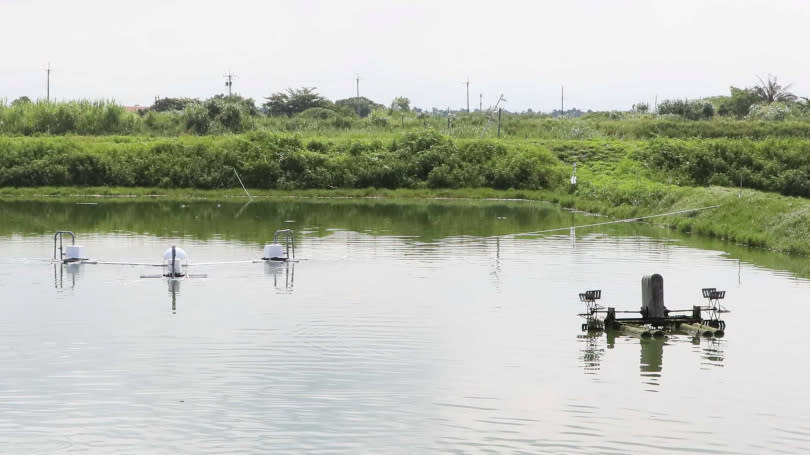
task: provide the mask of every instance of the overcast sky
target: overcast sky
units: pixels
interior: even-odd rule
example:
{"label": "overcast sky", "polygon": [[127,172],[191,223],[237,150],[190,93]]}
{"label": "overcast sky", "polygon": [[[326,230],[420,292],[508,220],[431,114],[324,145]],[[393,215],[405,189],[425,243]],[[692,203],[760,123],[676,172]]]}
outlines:
{"label": "overcast sky", "polygon": [[150,105],[156,96],[207,97],[225,91],[223,74],[235,72],[234,91],[257,100],[288,87],[313,86],[331,100],[354,96],[356,72],[360,74],[360,94],[387,105],[395,96],[407,96],[418,107],[466,107],[464,79],[470,77],[471,106],[477,107],[480,92],[487,107],[503,92],[508,110],[552,110],[560,105],[560,85],[565,85],[566,106],[597,110],[628,109],[636,102],[728,94],[728,86],[752,86],[759,75],[775,74],[799,95],[810,96],[810,60],[807,49],[810,38],[810,6],[806,0],[537,0],[533,1],[357,0],[332,1],[154,0],[0,0],[0,97],[10,101],[22,95],[45,98],[45,66],[52,63],[51,96],[56,99],[107,98],[129,105]]}

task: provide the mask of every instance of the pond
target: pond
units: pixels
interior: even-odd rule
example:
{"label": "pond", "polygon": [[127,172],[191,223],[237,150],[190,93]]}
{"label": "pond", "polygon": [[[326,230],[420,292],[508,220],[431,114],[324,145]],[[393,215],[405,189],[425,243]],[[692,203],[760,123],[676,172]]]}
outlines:
{"label": "pond", "polygon": [[[167,201],[0,202],[0,369],[0,453],[418,453],[422,452],[495,453],[797,453],[810,446],[810,391],[805,363],[810,347],[802,322],[810,319],[806,260],[683,236],[648,225],[625,224],[570,231],[568,227],[602,220],[535,201],[399,201],[310,199],[258,201],[250,204],[211,200]],[[706,286],[726,290],[726,337],[693,339],[679,333],[657,340],[581,332],[579,291],[602,289],[602,305],[638,311],[641,300],[641,277],[652,272],[664,276],[665,304],[673,310],[704,304],[700,290]],[[182,279],[140,278],[161,269],[146,265],[52,264],[54,231],[73,230],[90,257],[103,262],[160,263],[163,252],[173,244],[188,251],[190,272],[208,276]],[[258,259],[276,229],[294,229],[297,262],[265,263]]]}

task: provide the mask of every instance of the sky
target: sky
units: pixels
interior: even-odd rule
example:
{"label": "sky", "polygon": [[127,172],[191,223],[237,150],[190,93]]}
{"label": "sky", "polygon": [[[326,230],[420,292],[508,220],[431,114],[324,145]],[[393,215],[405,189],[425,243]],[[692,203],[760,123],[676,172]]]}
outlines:
{"label": "sky", "polygon": [[0,99],[45,98],[47,65],[51,63],[51,99],[112,99],[124,105],[150,105],[156,96],[206,98],[226,91],[224,74],[234,73],[233,92],[263,102],[264,97],[288,88],[315,87],[319,93],[333,100],[355,96],[357,74],[360,78],[360,94],[384,105],[399,96],[407,96],[415,107],[466,108],[466,79],[470,81],[470,107],[493,105],[502,93],[509,111],[533,110],[547,112],[560,107],[561,86],[565,91],[565,107],[599,110],[628,110],[634,103],[677,98],[694,98],[728,94],[729,86],[750,87],[771,73],[801,96],[810,96],[810,60],[806,46],[810,38],[810,8],[805,0],[541,0],[527,1],[385,0],[300,1],[192,0],[0,0]]}

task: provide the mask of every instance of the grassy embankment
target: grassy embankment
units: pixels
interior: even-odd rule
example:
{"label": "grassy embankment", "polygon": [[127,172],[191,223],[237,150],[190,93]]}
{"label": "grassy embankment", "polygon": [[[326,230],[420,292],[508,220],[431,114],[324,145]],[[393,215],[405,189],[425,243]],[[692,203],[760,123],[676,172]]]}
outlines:
{"label": "grassy embankment", "polygon": [[[810,141],[799,138],[757,140],[743,139],[604,139],[578,140],[556,139],[454,140],[430,131],[384,136],[380,139],[281,135],[259,132],[238,136],[159,138],[134,136],[114,137],[84,137],[0,138],[0,198],[16,198],[84,194],[163,194],[172,197],[223,197],[243,194],[233,173],[234,167],[255,196],[330,196],[519,198],[549,200],[565,206],[622,218],[721,204],[719,208],[689,215],[660,218],[655,221],[684,231],[726,239],[743,244],[810,255],[810,201],[789,195],[809,196]],[[573,160],[578,163],[579,186],[573,192],[567,182]]]}

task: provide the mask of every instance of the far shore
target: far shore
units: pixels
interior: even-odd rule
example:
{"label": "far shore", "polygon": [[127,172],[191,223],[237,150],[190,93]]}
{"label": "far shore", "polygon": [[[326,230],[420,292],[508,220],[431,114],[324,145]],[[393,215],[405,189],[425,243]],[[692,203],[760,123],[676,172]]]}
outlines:
{"label": "far shore", "polygon": [[290,198],[350,200],[382,200],[397,202],[439,200],[443,201],[488,200],[518,203],[522,201],[542,201],[558,205],[563,208],[601,215],[617,220],[653,215],[716,205],[720,207],[697,212],[651,219],[646,222],[686,233],[731,241],[736,244],[793,254],[810,255],[810,200],[751,190],[742,190],[719,187],[685,187],[669,186],[660,194],[650,199],[615,202],[618,189],[605,186],[591,193],[600,197],[577,195],[552,190],[499,190],[487,188],[449,189],[317,189],[295,190],[262,190],[235,188],[214,190],[117,187],[60,187],[0,188],[0,208],[4,201],[63,201],[67,202],[164,201],[202,200],[243,202]]}

